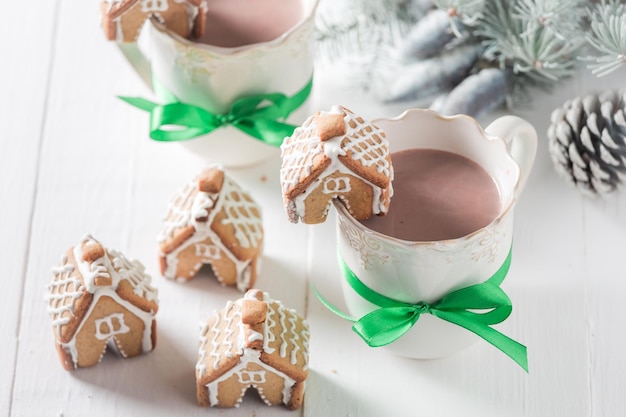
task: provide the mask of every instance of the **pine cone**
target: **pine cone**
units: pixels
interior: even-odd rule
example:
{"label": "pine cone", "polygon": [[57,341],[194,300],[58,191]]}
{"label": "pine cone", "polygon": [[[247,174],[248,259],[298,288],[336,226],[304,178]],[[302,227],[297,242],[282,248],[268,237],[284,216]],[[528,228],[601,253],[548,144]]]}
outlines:
{"label": "pine cone", "polygon": [[565,102],[563,106],[554,110],[551,116],[551,124],[548,130],[549,150],[557,172],[571,182],[585,194],[592,196],[607,194],[614,191],[626,181],[626,91],[609,90],[600,94],[592,94]]}

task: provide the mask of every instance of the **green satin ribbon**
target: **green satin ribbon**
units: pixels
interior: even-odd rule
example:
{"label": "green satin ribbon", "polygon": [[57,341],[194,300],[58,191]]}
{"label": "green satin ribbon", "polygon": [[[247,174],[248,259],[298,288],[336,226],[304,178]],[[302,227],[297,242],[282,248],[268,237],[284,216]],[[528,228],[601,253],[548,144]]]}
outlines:
{"label": "green satin ribbon", "polygon": [[251,136],[267,144],[278,147],[282,144],[284,138],[291,135],[296,127],[283,121],[306,101],[312,89],[312,77],[305,87],[292,96],[289,97],[281,93],[269,93],[259,94],[243,97],[234,101],[229,111],[224,114],[214,114],[198,106],[182,103],[160,83],[155,83],[154,88],[156,94],[167,103],[159,104],[140,97],[118,97],[123,101],[150,113],[150,138],[159,141],[179,141],[191,139],[211,132],[225,125],[231,125]]}
{"label": "green satin ribbon", "polygon": [[526,347],[499,332],[490,326],[504,321],[512,312],[512,304],[508,296],[499,286],[510,268],[511,251],[505,261],[495,274],[483,283],[469,286],[449,293],[439,300],[433,303],[420,302],[413,304],[392,299],[376,292],[361,282],[340,257],[340,266],[344,277],[350,286],[364,299],[380,307],[358,319],[352,318],[327,301],[315,290],[319,299],[329,310],[343,318],[354,322],[353,329],[370,347],[384,346],[395,341],[407,332],[418,320],[421,314],[430,314],[462,327],[476,334],[506,354],[528,372],[527,353]]}

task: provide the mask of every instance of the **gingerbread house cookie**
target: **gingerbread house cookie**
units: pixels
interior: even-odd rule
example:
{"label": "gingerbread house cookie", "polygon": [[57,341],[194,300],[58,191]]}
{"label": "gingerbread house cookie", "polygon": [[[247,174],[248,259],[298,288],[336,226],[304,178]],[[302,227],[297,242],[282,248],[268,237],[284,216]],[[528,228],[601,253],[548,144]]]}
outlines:
{"label": "gingerbread house cookie", "polygon": [[219,281],[225,285],[235,285],[243,292],[254,285],[258,272],[263,241],[263,232],[261,210],[260,206],[230,178],[226,175],[220,166],[216,165],[206,169],[179,192],[171,202],[165,221],[165,228],[159,237],[160,261],[161,273],[168,279],[187,280],[195,276],[203,264],[209,264]]}
{"label": "gingerbread house cookie", "polygon": [[136,42],[142,27],[147,19],[153,16],[173,32],[185,38],[202,36],[205,27],[206,9],[205,0],[101,0],[102,26],[107,39],[122,42]]}
{"label": "gingerbread house cookie", "polygon": [[292,409],[298,408],[303,402],[305,381],[308,371],[308,353],[309,331],[308,324],[293,310],[286,308],[279,302],[271,299],[268,294],[257,290],[249,290],[243,298],[233,302],[228,302],[225,308],[210,318],[202,328],[196,369],[197,397],[199,404],[203,406],[235,407],[239,405],[246,390],[250,387],[255,388],[265,403],[269,405],[283,404]]}
{"label": "gingerbread house cookie", "polygon": [[296,129],[291,137],[287,137],[281,146],[282,164],[280,175],[284,204],[289,220],[295,223],[301,220],[309,225],[325,221],[332,199],[339,199],[356,219],[363,220],[377,214],[385,214],[388,210],[392,189],[393,172],[388,143],[384,132],[376,126],[341,106],[335,106],[328,112],[319,112],[306,120],[302,126]]}
{"label": "gingerbread house cookie", "polygon": [[57,350],[63,367],[68,370],[96,365],[102,358],[108,344],[124,358],[130,357],[153,350],[156,342],[156,326],[155,315],[158,309],[157,290],[151,286],[151,277],[144,272],[144,266],[136,261],[130,261],[117,251],[105,248],[97,241],[88,235],[77,245],[69,249],[59,265],[53,269],[53,278],[47,289],[46,299],[52,322]]}

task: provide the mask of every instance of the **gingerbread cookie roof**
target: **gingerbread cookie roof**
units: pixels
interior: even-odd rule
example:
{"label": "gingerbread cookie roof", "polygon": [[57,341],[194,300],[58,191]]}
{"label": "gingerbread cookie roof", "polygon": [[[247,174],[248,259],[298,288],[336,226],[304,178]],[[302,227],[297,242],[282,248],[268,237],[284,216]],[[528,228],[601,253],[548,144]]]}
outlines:
{"label": "gingerbread cookie roof", "polygon": [[296,129],[291,137],[286,138],[281,148],[283,161],[281,172],[281,182],[284,194],[293,198],[297,192],[311,184],[324,170],[333,165],[342,165],[379,187],[384,188],[388,186],[391,169],[389,151],[384,132],[374,125],[341,106],[334,106],[330,112],[320,112],[306,120],[302,126]]}
{"label": "gingerbread cookie roof", "polygon": [[[158,308],[158,290],[151,285],[151,277],[145,273],[143,265],[136,261],[130,261],[119,252],[104,249],[100,243],[88,235],[77,245],[70,249],[62,259],[61,264],[53,269],[53,281],[49,284],[46,297],[50,316],[57,335],[62,342],[67,342],[76,330],[95,294],[102,290],[115,291],[122,298],[130,302],[142,310],[156,312]],[[132,291],[117,291],[122,288]]]}

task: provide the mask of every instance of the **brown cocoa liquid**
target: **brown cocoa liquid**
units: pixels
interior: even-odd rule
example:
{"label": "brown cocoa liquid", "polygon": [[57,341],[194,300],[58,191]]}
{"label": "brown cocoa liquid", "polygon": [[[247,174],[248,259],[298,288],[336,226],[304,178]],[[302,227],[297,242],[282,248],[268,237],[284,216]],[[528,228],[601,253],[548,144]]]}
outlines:
{"label": "brown cocoa liquid", "polygon": [[409,241],[432,241],[459,238],[475,231],[487,225],[499,215],[501,208],[501,201],[497,186],[493,179],[481,166],[467,158],[450,152],[430,149],[410,149],[391,154],[394,169],[393,194],[388,214],[384,216],[375,216],[362,222],[366,227],[386,235]]}
{"label": "brown cocoa liquid", "polygon": [[297,24],[303,16],[303,7],[302,0],[208,0],[205,34],[195,41],[198,42],[223,47],[235,47],[274,40]]}

